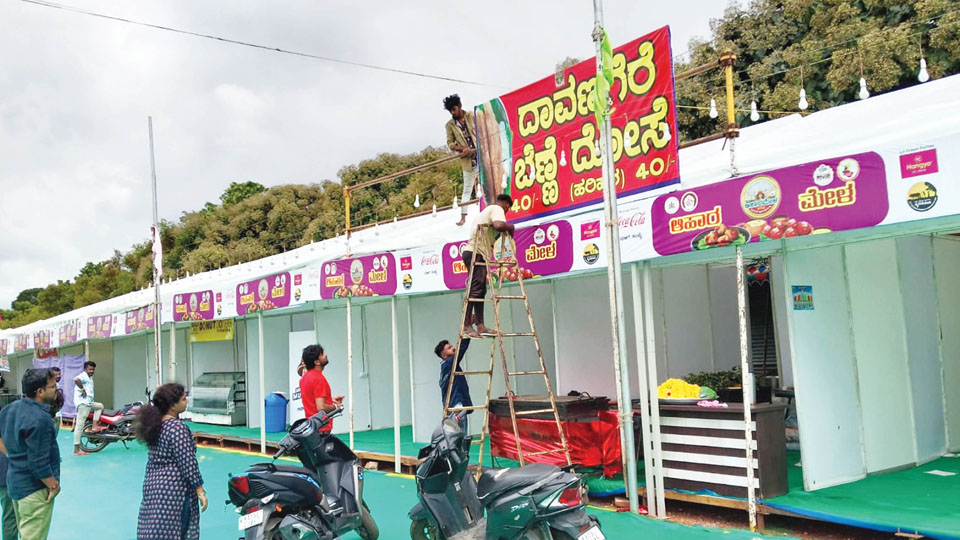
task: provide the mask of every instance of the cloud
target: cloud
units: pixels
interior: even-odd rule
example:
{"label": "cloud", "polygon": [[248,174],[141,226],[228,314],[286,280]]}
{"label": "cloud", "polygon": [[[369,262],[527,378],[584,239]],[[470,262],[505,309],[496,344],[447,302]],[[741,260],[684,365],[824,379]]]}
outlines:
{"label": "cloud", "polygon": [[[171,3],[134,3],[117,0],[63,0],[71,5],[114,15],[283,48],[487,83],[495,86],[474,86],[363,69],[124,24],[18,2],[0,2],[0,20],[6,22],[0,45],[6,53],[0,76],[0,306],[7,306],[20,290],[73,277],[86,261],[101,260],[147,238],[151,219],[150,176],[146,116],[153,115],[161,216],[170,219],[217,199],[231,181],[253,180],[268,185],[334,180],[339,168],[383,152],[405,153],[444,143],[442,97],[457,91],[469,105],[524,85],[550,73],[561,58],[592,56],[592,9],[582,0],[542,2],[491,1],[480,4],[427,1],[415,3],[373,1],[360,8],[353,2],[294,0],[281,4],[244,0],[225,4],[211,0]],[[684,49],[690,36],[708,34],[708,17],[722,15],[722,2],[702,0],[667,5],[609,0],[605,2],[607,30],[617,44],[668,22],[673,23],[675,54]]]}

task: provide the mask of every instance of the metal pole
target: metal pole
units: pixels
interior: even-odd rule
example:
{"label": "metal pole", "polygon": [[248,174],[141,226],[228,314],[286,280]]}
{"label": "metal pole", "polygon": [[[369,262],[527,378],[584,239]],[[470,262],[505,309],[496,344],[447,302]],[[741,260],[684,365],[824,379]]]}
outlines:
{"label": "metal pole", "polygon": [[393,398],[394,420],[394,441],[395,473],[401,473],[401,444],[400,421],[400,404],[399,341],[397,319],[397,297],[392,295],[391,300],[392,355],[393,369]]}
{"label": "metal pole", "polygon": [[557,392],[562,392],[561,366],[559,357],[560,353],[558,325],[556,290],[555,280],[550,280],[551,290],[551,311],[552,319],[553,341],[555,369],[555,387]]}
{"label": "metal pole", "polygon": [[[623,451],[624,471],[630,511],[635,514],[638,510],[638,500],[636,474],[636,456],[634,443],[633,418],[630,394],[629,368],[626,351],[626,339],[625,330],[621,325],[624,315],[621,277],[618,217],[616,199],[615,171],[612,156],[611,128],[609,116],[605,116],[601,127],[603,166],[603,200],[607,234],[609,299],[611,316],[611,332],[614,364],[618,393],[617,398]],[[596,48],[598,78],[600,75],[602,37],[602,0],[594,0],[595,26],[593,36]]]}
{"label": "metal pole", "polygon": [[[154,308],[154,330],[156,374],[156,378],[155,382],[158,387],[161,383],[161,327],[160,312],[161,308],[160,297],[160,278],[162,274],[162,268],[153,268]],[[153,227],[155,232],[154,237],[159,239],[159,227],[157,193],[157,182],[155,162],[153,128],[152,127],[152,117],[148,115],[148,134],[149,138],[152,192]]]}
{"label": "metal pole", "polygon": [[266,442],[265,421],[265,392],[264,339],[263,314],[263,310],[258,310],[258,351],[259,359],[258,363],[259,375],[259,395],[258,395],[261,419],[260,424],[261,453],[265,455],[266,451],[265,442]]}
{"label": "metal pole", "polygon": [[414,369],[414,354],[413,337],[412,314],[412,297],[407,297],[407,321],[408,343],[408,355],[410,375],[410,391],[411,413],[411,423],[412,439],[415,440],[416,436],[416,409]]}
{"label": "metal pole", "polygon": [[746,456],[746,468],[749,522],[751,531],[757,531],[757,511],[754,484],[754,450],[753,431],[751,427],[752,419],[752,406],[751,401],[747,393],[752,384],[748,384],[748,378],[752,377],[748,363],[748,347],[744,274],[744,264],[742,250],[738,247],[736,251],[738,308],[739,339],[740,343],[740,360],[742,379],[742,387],[744,392],[743,403]]}
{"label": "metal pole", "polygon": [[346,306],[347,328],[347,353],[348,367],[347,371],[348,381],[348,398],[349,434],[349,447],[354,450],[354,406],[353,383],[353,360],[352,337],[352,299],[348,296]]}
{"label": "metal pole", "polygon": [[[175,356],[176,352],[176,328],[175,323],[171,323],[170,332],[170,346],[168,368],[168,379],[171,383],[176,379],[176,360]],[[159,325],[159,314],[155,312],[155,325]]]}
{"label": "metal pole", "polygon": [[[653,302],[652,269],[649,261],[645,261],[643,280],[644,344],[647,366],[647,381],[650,394],[650,414],[652,438],[652,460],[654,464],[656,509],[659,513],[653,516],[662,519],[666,518],[664,482],[662,459],[662,445],[658,395],[655,330]],[[650,487],[648,486],[648,499]]]}
{"label": "metal pole", "polygon": [[657,399],[656,395],[651,397],[647,377],[646,341],[644,337],[644,316],[642,304],[642,291],[638,265],[634,264],[631,268],[631,278],[634,320],[634,330],[637,342],[637,363],[641,409],[641,443],[644,449],[643,456],[644,461],[647,508],[650,515],[659,515],[655,495],[657,487],[654,481],[654,468],[651,439],[650,420],[650,399]]}

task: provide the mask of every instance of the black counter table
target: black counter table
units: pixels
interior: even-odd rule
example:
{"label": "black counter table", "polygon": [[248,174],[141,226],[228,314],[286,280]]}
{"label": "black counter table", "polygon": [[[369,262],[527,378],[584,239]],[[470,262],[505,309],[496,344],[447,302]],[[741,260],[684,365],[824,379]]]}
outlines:
{"label": "black counter table", "polygon": [[[661,430],[665,487],[696,492],[709,491],[720,495],[745,498],[747,494],[746,445],[743,404],[730,404],[725,408],[705,408],[694,405],[676,405],[660,402]],[[785,405],[764,403],[752,405],[754,457],[754,484],[757,498],[769,498],[784,494],[788,491],[784,421]]]}

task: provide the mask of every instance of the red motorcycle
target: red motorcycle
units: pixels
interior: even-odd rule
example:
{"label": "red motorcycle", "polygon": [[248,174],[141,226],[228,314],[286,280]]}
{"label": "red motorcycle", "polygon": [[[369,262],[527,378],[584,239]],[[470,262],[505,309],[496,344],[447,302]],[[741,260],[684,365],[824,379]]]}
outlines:
{"label": "red motorcycle", "polygon": [[[90,453],[96,452],[101,450],[111,443],[120,441],[127,448],[126,441],[135,439],[136,437],[133,431],[133,424],[140,407],[144,404],[140,402],[126,405],[118,410],[104,410],[100,418],[101,430],[93,431],[93,412],[89,414],[87,418],[83,419],[82,432],[79,445],[81,450]],[[74,429],[79,429],[81,419],[77,418]]]}

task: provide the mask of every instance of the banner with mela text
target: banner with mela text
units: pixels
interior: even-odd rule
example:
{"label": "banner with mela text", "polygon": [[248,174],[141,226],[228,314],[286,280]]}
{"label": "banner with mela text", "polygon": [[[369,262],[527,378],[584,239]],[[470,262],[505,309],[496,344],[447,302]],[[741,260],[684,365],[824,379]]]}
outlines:
{"label": "banner with mela text", "polygon": [[385,296],[393,295],[397,290],[397,277],[396,260],[393,253],[383,253],[372,255],[326,262],[322,265],[321,272],[320,292],[323,299],[354,297]]}
{"label": "banner with mela text", "polygon": [[[515,202],[508,217],[515,222],[598,203],[602,200],[602,161],[599,149],[600,132],[593,110],[592,96],[596,75],[596,60],[591,58],[564,70],[561,78],[553,75],[476,107],[475,116],[484,199],[490,202],[501,192],[509,193]],[[613,50],[613,81],[610,93],[611,100],[612,150],[618,197],[680,182],[676,130],[675,98],[669,27],[664,27]]]}
{"label": "banner with mela text", "polygon": [[660,256],[772,240],[870,227],[880,224],[887,216],[889,204],[884,162],[878,154],[869,152],[818,161],[724,181],[685,191],[680,191],[658,197],[652,207],[653,243]]}

